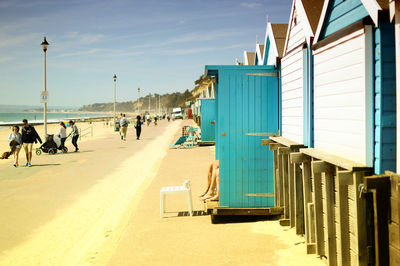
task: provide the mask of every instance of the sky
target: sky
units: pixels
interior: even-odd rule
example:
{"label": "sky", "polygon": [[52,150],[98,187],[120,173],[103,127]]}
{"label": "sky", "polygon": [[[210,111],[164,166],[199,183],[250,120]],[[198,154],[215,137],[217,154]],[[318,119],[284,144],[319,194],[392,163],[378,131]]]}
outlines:
{"label": "sky", "polygon": [[114,98],[114,87],[113,74],[117,75],[117,102],[136,100],[138,96],[137,88],[141,87],[141,96],[157,93],[161,94],[194,89],[195,80],[204,73],[204,65],[227,65],[234,64],[236,58],[243,62],[243,50],[255,51],[256,35],[261,43],[265,39],[266,17],[273,23],[288,23],[292,0],[140,0],[0,0],[0,104],[19,105],[40,105],[40,93],[44,87],[44,57],[41,45],[44,35],[50,44],[47,53],[47,89],[49,93],[49,106],[79,107],[86,104],[105,102],[112,102]]}

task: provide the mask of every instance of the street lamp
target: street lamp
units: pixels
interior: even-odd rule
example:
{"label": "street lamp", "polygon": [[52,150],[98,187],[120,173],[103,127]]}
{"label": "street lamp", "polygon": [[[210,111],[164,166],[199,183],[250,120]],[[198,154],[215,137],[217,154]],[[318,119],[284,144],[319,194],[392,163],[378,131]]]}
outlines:
{"label": "street lamp", "polygon": [[46,56],[47,48],[49,44],[46,39],[46,37],[44,37],[44,39],[42,43],[41,44],[43,48],[44,54],[44,91],[42,94],[42,100],[44,103],[44,131],[45,137],[47,134],[47,100],[48,98],[46,84]]}
{"label": "street lamp", "polygon": [[138,88],[138,102],[137,100],[138,104],[138,116],[140,113],[140,88]]}
{"label": "street lamp", "polygon": [[114,83],[114,126],[116,129],[116,83],[117,77],[115,73],[113,77]]}

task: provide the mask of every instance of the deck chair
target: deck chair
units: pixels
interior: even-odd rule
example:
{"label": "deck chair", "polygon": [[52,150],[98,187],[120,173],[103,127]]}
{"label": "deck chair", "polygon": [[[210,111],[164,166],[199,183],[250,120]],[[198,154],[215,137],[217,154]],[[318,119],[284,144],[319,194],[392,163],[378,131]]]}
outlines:
{"label": "deck chair", "polygon": [[193,148],[196,144],[197,139],[199,139],[199,137],[197,133],[198,132],[198,128],[190,127],[187,139],[185,143],[183,144],[184,148]]}
{"label": "deck chair", "polygon": [[181,148],[184,144],[186,141],[188,137],[186,136],[181,136],[174,144],[170,144],[170,148]]}

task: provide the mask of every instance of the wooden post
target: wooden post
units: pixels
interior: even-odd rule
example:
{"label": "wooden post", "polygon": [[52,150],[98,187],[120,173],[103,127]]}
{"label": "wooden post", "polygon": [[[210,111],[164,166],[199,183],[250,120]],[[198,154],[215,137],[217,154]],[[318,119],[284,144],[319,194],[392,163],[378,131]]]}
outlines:
{"label": "wooden post", "polygon": [[296,198],[295,191],[295,180],[296,176],[295,171],[296,170],[295,165],[290,162],[290,160],[288,160],[288,166],[289,170],[288,181],[289,188],[287,193],[289,198],[289,211],[290,227],[295,227],[295,215],[296,217],[295,208],[295,196]]}
{"label": "wooden post", "polygon": [[280,223],[282,225],[291,225],[287,223],[290,221],[286,219],[290,218],[289,217],[289,197],[288,192],[289,194],[288,187],[288,155],[290,151],[291,150],[287,147],[279,147],[278,150],[278,154],[280,155],[280,159],[281,163],[279,168],[280,170],[280,176],[279,176],[281,179],[279,183],[280,187],[280,200],[281,206],[284,206],[284,217],[285,221],[281,220]]}
{"label": "wooden post", "polygon": [[334,206],[334,180],[333,167],[332,170],[321,173],[324,177],[325,183],[326,204],[327,208],[326,209],[326,214],[324,215],[325,235],[327,239],[328,248],[326,249],[328,253],[327,255],[328,261],[330,266],[334,266],[337,264],[336,249],[336,236],[335,229]]}
{"label": "wooden post", "polygon": [[304,211],[305,213],[304,206],[303,186],[302,177],[302,173],[300,168],[298,164],[294,164],[295,172],[295,218],[296,234],[301,235],[305,233],[304,216]]}
{"label": "wooden post", "polygon": [[274,167],[275,171],[274,180],[274,184],[275,192],[274,190],[275,201],[275,205],[276,207],[280,207],[282,206],[281,193],[281,182],[282,178],[281,177],[281,173],[282,165],[281,156],[278,149],[283,146],[281,144],[277,143],[270,143],[269,145],[271,150],[275,151],[274,152]]}
{"label": "wooden post", "polygon": [[390,220],[389,216],[390,210],[390,176],[371,176],[369,177],[364,177],[364,188],[373,190],[375,217],[375,244],[376,265],[389,265],[389,239],[388,224]]}
{"label": "wooden post", "polygon": [[355,206],[352,207],[353,213],[350,213],[351,217],[355,217],[355,227],[354,232],[356,244],[355,246],[350,245],[350,249],[354,249],[355,254],[358,259],[358,264],[363,265],[368,265],[367,237],[366,210],[366,205],[364,197],[360,197],[360,193],[359,188],[363,181],[364,172],[353,172],[353,186],[352,193],[354,193],[354,202]]}
{"label": "wooden post", "polygon": [[[304,200],[305,220],[305,229],[307,249],[307,252],[312,251],[314,252],[310,253],[307,254],[314,254],[316,251],[315,244],[316,240],[315,235],[315,228],[311,228],[311,223],[314,224],[314,218],[316,216],[311,217],[310,209],[309,204],[312,204],[311,181],[311,162],[309,159],[308,161],[304,161],[302,164],[303,169],[302,173],[303,189]],[[308,248],[309,244],[313,246],[313,248]]]}
{"label": "wooden post", "polygon": [[277,182],[278,178],[278,154],[277,150],[275,150],[273,151],[274,169],[274,197],[275,207],[276,207],[280,206],[278,197],[279,193]]}
{"label": "wooden post", "polygon": [[316,248],[317,254],[321,256],[325,255],[324,239],[323,220],[323,214],[321,210],[323,209],[322,202],[322,191],[321,172],[316,170],[317,167],[314,167],[322,161],[312,161],[311,165],[314,187],[313,200],[315,212],[315,216],[314,218],[315,222],[316,240]]}
{"label": "wooden post", "polygon": [[283,181],[283,190],[282,188],[283,195],[284,209],[285,207],[284,215],[285,219],[289,219],[289,212],[290,214],[289,205],[289,188],[288,179],[289,175],[288,162],[288,158],[287,154],[283,154],[282,157],[283,173],[282,177]]}
{"label": "wooden post", "polygon": [[347,185],[353,182],[353,173],[350,171],[339,171],[338,168],[336,174],[338,185],[338,198],[336,201],[338,210],[338,233],[337,231],[338,239],[337,245],[338,247],[338,256],[339,264],[344,266],[350,264],[350,247],[349,216],[348,203],[349,205],[348,196],[348,192]]}

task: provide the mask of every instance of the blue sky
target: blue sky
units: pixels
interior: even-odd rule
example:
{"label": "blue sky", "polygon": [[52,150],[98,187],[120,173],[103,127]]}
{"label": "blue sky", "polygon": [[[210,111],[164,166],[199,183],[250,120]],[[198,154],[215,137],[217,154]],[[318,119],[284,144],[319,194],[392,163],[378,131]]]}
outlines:
{"label": "blue sky", "polygon": [[236,57],[242,62],[243,50],[255,50],[256,34],[263,42],[267,15],[272,23],[287,23],[290,15],[291,0],[250,0],[246,1],[226,0],[163,0],[115,0],[111,1],[95,0],[0,0],[0,104],[40,105],[40,93],[43,89],[43,52],[40,44],[45,35],[50,44],[47,54],[47,86],[50,96],[49,105],[78,107],[84,104],[113,101],[113,74],[117,73],[117,101],[128,101],[137,99],[137,88],[141,87],[141,95],[189,90],[195,87],[193,83],[204,71],[204,64],[233,64]]}

